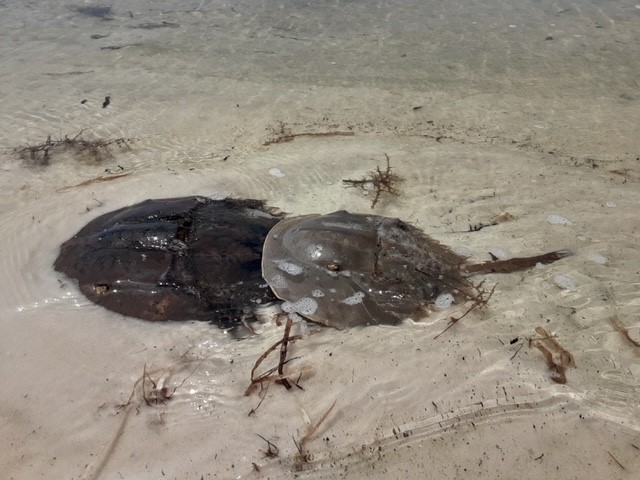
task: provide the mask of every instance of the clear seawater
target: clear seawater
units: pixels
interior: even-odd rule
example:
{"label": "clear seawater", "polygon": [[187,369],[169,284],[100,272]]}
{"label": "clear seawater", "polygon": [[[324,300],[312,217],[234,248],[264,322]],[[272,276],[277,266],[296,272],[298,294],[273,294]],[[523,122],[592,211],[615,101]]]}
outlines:
{"label": "clear seawater", "polygon": [[[627,327],[631,341],[640,342],[640,159],[640,55],[640,5],[631,1],[258,1],[21,1],[0,1],[0,259],[4,281],[0,293],[0,469],[6,479],[311,478],[635,478],[640,470],[640,349],[614,327],[615,319]],[[338,330],[325,328],[292,346],[290,370],[303,389],[271,385],[258,409],[259,395],[245,395],[253,365],[264,350],[282,337],[282,327],[269,322],[259,335],[238,342],[205,323],[151,324],[117,315],[87,302],[73,282],[52,269],[60,244],[97,215],[147,199],[197,194],[262,199],[292,215],[335,211],[370,212],[370,196],[343,187],[341,179],[361,177],[385,162],[385,153],[400,177],[399,196],[384,197],[372,212],[409,221],[443,243],[469,251],[472,261],[489,260],[491,251],[519,257],[567,247],[575,254],[551,266],[485,279],[496,290],[485,309],[472,312],[437,339],[456,309],[401,326]],[[131,139],[123,149],[116,144],[93,155],[54,150],[48,159],[19,154],[18,149],[76,136],[92,140]],[[542,353],[534,345],[542,326],[576,359],[564,385],[556,383]],[[506,211],[516,219],[478,231],[466,231]],[[174,394],[147,404],[153,382]]]}

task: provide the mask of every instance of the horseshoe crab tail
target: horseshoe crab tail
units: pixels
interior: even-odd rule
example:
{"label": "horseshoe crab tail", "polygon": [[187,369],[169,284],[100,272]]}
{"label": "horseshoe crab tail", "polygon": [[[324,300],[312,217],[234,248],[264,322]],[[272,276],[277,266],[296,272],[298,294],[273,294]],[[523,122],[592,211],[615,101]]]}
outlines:
{"label": "horseshoe crab tail", "polygon": [[534,267],[538,264],[549,264],[566,257],[573,255],[571,251],[564,249],[529,257],[518,257],[505,260],[490,261],[477,264],[460,265],[460,269],[462,273],[469,276],[478,274],[501,273],[509,273],[528,269]]}

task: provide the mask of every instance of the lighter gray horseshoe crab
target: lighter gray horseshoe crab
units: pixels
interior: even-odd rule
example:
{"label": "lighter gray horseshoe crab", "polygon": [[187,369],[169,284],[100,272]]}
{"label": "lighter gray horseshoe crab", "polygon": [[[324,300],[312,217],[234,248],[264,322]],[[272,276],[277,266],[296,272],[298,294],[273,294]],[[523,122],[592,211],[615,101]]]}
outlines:
{"label": "lighter gray horseshoe crab", "polygon": [[428,309],[457,300],[482,301],[482,291],[467,278],[474,274],[509,272],[529,268],[539,263],[548,264],[570,255],[568,250],[560,250],[537,256],[474,264],[467,264],[464,258],[416,228],[398,219],[372,215],[352,214],[342,210],[326,215],[309,215],[284,219],[277,223],[267,235],[263,249],[262,268],[263,276],[277,297],[283,300],[282,308],[284,312],[299,314],[316,323],[339,328],[380,324],[397,324],[405,319],[424,317]]}

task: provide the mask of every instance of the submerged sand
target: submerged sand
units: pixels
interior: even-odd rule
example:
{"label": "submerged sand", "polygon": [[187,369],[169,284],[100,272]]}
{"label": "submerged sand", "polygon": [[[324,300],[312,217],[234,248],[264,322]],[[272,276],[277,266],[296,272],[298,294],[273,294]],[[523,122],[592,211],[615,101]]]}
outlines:
{"label": "submerged sand", "polygon": [[[181,3],[179,10],[169,2],[114,4],[109,11],[84,10],[62,2],[47,2],[47,8],[0,3],[1,143],[2,269],[7,280],[0,294],[0,375],[4,385],[0,413],[0,464],[7,478],[398,478],[542,478],[634,478],[640,468],[639,347],[638,255],[640,191],[637,81],[640,63],[633,51],[640,37],[640,10],[626,2],[575,2],[564,9],[551,2],[494,2],[463,2],[357,2],[316,5],[297,2]],[[384,196],[373,212],[409,221],[443,243],[469,251],[474,262],[489,259],[489,252],[521,257],[567,247],[576,255],[528,272],[485,278],[496,289],[486,309],[472,313],[435,340],[459,308],[403,326],[320,331],[292,346],[290,372],[301,372],[300,389],[271,385],[258,410],[258,395],[244,396],[258,355],[282,336],[282,327],[266,323],[261,334],[238,343],[206,323],[151,324],[113,314],[86,301],[72,282],[51,269],[60,244],[97,215],[147,199],[195,194],[264,199],[292,215],[335,211],[370,212],[371,197],[343,187],[342,179],[359,178],[385,161],[385,153],[401,178],[398,197]],[[75,135],[83,129],[83,139],[134,139],[93,156],[62,149],[46,161],[20,158],[13,149]],[[544,356],[534,345],[541,325],[576,359],[565,384],[555,383]],[[166,400],[140,388],[144,368],[159,390],[166,385],[171,398]],[[468,228],[506,212],[515,220],[472,232]],[[335,402],[333,408],[299,453],[299,443]],[[614,327],[613,317],[629,328],[629,339]]]}

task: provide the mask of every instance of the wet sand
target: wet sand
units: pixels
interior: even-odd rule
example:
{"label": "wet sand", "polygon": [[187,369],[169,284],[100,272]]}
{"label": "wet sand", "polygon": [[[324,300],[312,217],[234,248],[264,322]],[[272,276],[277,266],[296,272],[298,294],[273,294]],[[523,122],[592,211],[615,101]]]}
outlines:
{"label": "wet sand", "polygon": [[[1,143],[2,269],[8,279],[0,295],[3,399],[0,409],[0,463],[8,478],[295,478],[422,478],[429,472],[443,478],[543,477],[582,478],[634,478],[640,468],[639,350],[612,325],[613,316],[628,327],[631,339],[639,342],[638,255],[640,193],[638,84],[640,63],[633,51],[640,37],[640,9],[628,2],[576,2],[564,8],[551,2],[490,2],[353,2],[316,6],[298,2],[182,3],[178,10],[168,2],[114,4],[110,10],[89,10],[57,1],[45,7],[0,4]],[[51,269],[60,244],[97,215],[147,199],[194,194],[261,198],[293,215],[337,210],[370,213],[371,197],[342,185],[342,179],[361,177],[385,161],[385,153],[400,177],[399,196],[384,196],[372,213],[408,220],[447,245],[468,250],[473,261],[489,260],[491,252],[520,257],[568,247],[575,256],[523,273],[485,277],[496,289],[486,310],[475,311],[435,340],[457,309],[403,326],[321,331],[293,345],[290,372],[302,372],[301,390],[272,385],[256,413],[258,395],[244,396],[252,366],[261,353],[282,336],[282,327],[268,323],[258,336],[237,343],[206,323],[151,324],[113,314],[86,301],[72,282]],[[21,158],[14,149],[80,133],[87,139],[132,139],[124,148],[114,145],[95,156],[62,149],[46,160]],[[556,383],[541,351],[534,346],[541,325],[576,359],[564,385]],[[177,389],[168,401],[145,403],[140,381],[145,365],[151,379]],[[468,228],[508,211],[515,220],[472,232]],[[296,445],[335,401],[335,407],[305,444],[302,458]],[[260,434],[279,449],[272,459]]]}

